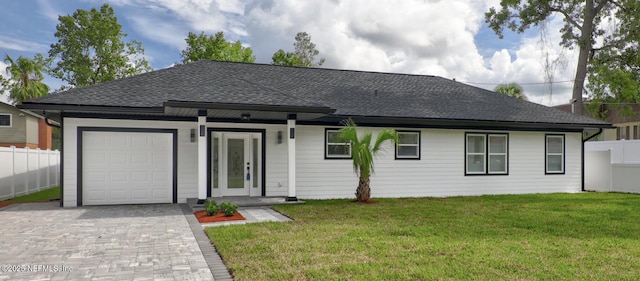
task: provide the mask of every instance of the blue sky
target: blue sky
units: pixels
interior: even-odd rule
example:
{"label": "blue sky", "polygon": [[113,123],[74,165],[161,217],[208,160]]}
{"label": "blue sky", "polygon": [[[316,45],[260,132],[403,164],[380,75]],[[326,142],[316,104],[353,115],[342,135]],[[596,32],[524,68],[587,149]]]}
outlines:
{"label": "blue sky", "polygon": [[[319,0],[298,1],[294,0],[269,1],[253,0],[111,0],[103,1],[79,0],[56,1],[40,0],[6,1],[0,11],[0,55],[33,57],[37,53],[47,54],[50,45],[57,40],[54,36],[58,15],[72,14],[77,9],[99,8],[102,3],[107,3],[113,7],[124,32],[128,34],[127,40],[135,39],[142,42],[146,57],[154,69],[162,69],[180,61],[180,50],[185,47],[184,39],[189,32],[212,34],[223,30],[228,39],[241,41],[252,48],[259,63],[270,63],[271,55],[279,49],[291,50],[295,34],[300,31],[308,31],[326,63],[323,67],[330,68],[437,75],[491,89],[497,84],[515,82],[522,83],[531,101],[546,104],[564,103],[569,100],[570,83],[560,84],[553,89],[553,97],[549,98],[547,87],[542,84],[543,78],[537,29],[523,34],[505,33],[505,38],[501,40],[484,23],[484,12],[499,1],[452,0],[430,1],[407,0],[400,2],[355,0],[346,2]],[[567,68],[558,72],[555,81],[572,80],[574,65],[570,62]],[[557,34],[551,34],[550,53],[557,54]],[[44,80],[54,90],[62,85],[61,81],[48,77]]]}

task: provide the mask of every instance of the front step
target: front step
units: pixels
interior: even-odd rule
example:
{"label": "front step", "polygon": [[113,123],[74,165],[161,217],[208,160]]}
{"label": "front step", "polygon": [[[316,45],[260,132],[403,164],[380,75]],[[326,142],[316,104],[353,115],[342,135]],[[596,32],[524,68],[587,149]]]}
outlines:
{"label": "front step", "polygon": [[[237,205],[240,207],[248,207],[267,206],[289,204],[304,204],[305,202],[300,200],[294,201],[287,201],[285,197],[259,197],[237,196],[232,196],[228,197],[211,197],[208,199],[216,201],[219,204],[223,202],[229,202]],[[204,203],[198,204],[198,198],[187,198],[187,204],[193,209],[204,209]]]}

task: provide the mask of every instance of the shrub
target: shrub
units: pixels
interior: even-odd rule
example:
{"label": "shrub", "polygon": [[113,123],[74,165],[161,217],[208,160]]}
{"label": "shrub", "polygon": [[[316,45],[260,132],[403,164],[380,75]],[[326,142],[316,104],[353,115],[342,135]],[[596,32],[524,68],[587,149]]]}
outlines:
{"label": "shrub", "polygon": [[218,213],[219,209],[219,208],[217,204],[214,200],[206,200],[205,203],[205,212],[206,212],[208,216],[212,216]]}
{"label": "shrub", "polygon": [[223,212],[225,216],[233,216],[236,212],[238,208],[238,205],[230,203],[231,202],[223,202],[220,207],[221,211]]}

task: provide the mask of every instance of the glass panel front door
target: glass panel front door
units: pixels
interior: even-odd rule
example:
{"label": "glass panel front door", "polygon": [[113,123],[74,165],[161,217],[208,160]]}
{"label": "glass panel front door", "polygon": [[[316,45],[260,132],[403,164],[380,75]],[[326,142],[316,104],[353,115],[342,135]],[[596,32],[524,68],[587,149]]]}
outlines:
{"label": "glass panel front door", "polygon": [[258,170],[259,164],[259,150],[258,148],[259,142],[258,138],[252,138],[252,150],[251,148],[252,156],[252,188],[258,188],[259,180],[259,174]]}
{"label": "glass panel front door", "polygon": [[251,158],[250,134],[244,133],[222,133],[223,144],[221,153],[224,158],[220,163],[222,164],[222,177],[220,181],[222,196],[248,196],[250,191],[251,176],[251,166],[252,156]]}
{"label": "glass panel front door", "polygon": [[228,196],[262,196],[262,166],[263,162],[262,155],[262,134],[250,132],[213,132],[211,135],[211,179],[211,193],[213,197]]}
{"label": "glass panel front door", "polygon": [[212,161],[211,165],[212,169],[211,173],[212,175],[212,187],[217,189],[219,186],[219,179],[220,175],[219,170],[219,158],[220,160],[219,146],[220,138],[217,136],[212,136],[213,140],[212,141],[212,145],[211,149],[212,153]]}
{"label": "glass panel front door", "polygon": [[228,155],[227,160],[227,188],[244,188],[245,186],[244,168],[245,164],[245,139],[228,139],[227,146],[227,151]]}

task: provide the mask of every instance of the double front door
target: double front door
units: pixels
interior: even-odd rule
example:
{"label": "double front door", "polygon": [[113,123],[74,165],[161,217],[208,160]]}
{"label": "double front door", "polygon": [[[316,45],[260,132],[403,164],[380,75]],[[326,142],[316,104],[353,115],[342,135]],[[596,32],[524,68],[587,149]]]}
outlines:
{"label": "double front door", "polygon": [[260,196],[261,192],[262,166],[262,153],[261,149],[262,139],[262,135],[258,133],[218,132],[211,133],[212,172],[212,194],[215,196]]}

